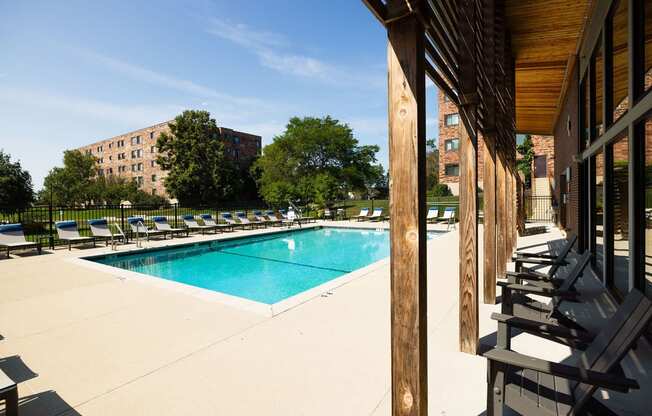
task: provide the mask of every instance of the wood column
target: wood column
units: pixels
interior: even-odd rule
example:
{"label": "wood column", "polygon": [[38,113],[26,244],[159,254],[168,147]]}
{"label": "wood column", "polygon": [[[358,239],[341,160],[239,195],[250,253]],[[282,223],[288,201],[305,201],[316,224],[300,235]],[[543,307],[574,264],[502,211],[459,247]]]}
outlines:
{"label": "wood column", "polygon": [[460,176],[459,189],[460,211],[459,234],[460,242],[459,246],[460,284],[459,288],[460,342],[460,351],[476,355],[479,341],[478,318],[478,290],[477,265],[477,144],[469,134],[465,126],[460,129]]}
{"label": "wood column", "polygon": [[483,275],[484,303],[489,304],[496,304],[496,166],[495,143],[495,133],[491,132],[486,132],[482,136],[484,145],[483,160],[483,193],[484,197],[483,206],[484,217],[483,234],[483,245],[484,249],[483,262],[484,262]]}
{"label": "wood column", "polygon": [[389,157],[391,177],[390,189],[391,295],[392,415],[420,415],[427,415],[427,326],[425,188],[425,75],[424,28],[413,14],[388,24]]}
{"label": "wood column", "polygon": [[505,164],[503,150],[503,146],[498,146],[496,154],[496,236],[496,253],[497,262],[496,266],[498,278],[504,278],[506,269],[505,257],[506,247],[506,208],[505,203],[506,199],[505,186]]}

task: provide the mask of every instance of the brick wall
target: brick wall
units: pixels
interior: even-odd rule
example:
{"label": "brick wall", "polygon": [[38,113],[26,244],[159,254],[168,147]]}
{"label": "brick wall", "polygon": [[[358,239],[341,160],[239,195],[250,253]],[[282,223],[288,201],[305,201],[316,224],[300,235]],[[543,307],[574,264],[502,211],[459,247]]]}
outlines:
{"label": "brick wall", "polygon": [[[561,186],[555,187],[553,196],[560,204],[560,209],[566,210],[557,217],[561,220],[565,218],[564,224],[559,224],[571,232],[578,233],[579,217],[579,165],[573,161],[573,156],[578,153],[579,145],[579,109],[577,104],[579,91],[577,65],[569,79],[568,91],[554,130],[554,153],[555,157],[554,176],[558,182],[561,176],[569,167],[571,179],[564,190]],[[561,193],[567,193],[567,200],[565,205],[562,204]]]}
{"label": "brick wall", "polygon": [[[91,154],[98,159],[98,166],[103,175],[115,175],[133,179],[142,178],[140,188],[146,192],[161,195],[168,197],[164,185],[163,180],[167,174],[155,161],[157,157],[156,141],[161,133],[169,131],[168,121],[103,140],[76,149]],[[236,162],[241,168],[245,168],[260,153],[262,137],[226,128],[220,126],[220,132],[225,144],[225,154],[227,158]]]}

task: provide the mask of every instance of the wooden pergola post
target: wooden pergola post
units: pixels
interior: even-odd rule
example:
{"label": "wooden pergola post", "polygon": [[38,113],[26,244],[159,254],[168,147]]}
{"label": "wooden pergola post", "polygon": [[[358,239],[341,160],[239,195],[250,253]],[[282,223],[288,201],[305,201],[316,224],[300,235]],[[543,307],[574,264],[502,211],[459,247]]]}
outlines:
{"label": "wooden pergola post", "polygon": [[503,146],[498,144],[496,151],[496,215],[497,229],[496,231],[497,273],[499,277],[505,276],[506,266],[505,258],[506,248],[506,212],[505,173],[505,166]]}
{"label": "wooden pergola post", "polygon": [[483,194],[484,198],[483,205],[484,218],[483,223],[483,238],[484,254],[483,259],[484,263],[483,274],[484,303],[489,304],[495,304],[496,300],[496,189],[496,165],[495,142],[495,134],[492,132],[486,132],[483,136],[484,149],[483,158]]}
{"label": "wooden pergola post", "polygon": [[389,133],[389,160],[391,176],[390,190],[391,299],[392,415],[427,415],[427,343],[426,272],[425,173],[425,76],[424,27],[413,13],[387,24],[389,42],[388,49]]}

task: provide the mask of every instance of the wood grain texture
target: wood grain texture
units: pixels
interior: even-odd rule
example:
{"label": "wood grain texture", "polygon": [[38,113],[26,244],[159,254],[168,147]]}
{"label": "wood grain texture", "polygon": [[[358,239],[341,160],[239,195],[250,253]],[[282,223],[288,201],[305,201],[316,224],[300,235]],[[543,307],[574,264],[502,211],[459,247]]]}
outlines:
{"label": "wood grain texture", "polygon": [[477,154],[477,146],[463,126],[460,130],[460,184],[459,188],[460,214],[459,231],[460,235],[459,258],[460,269],[459,298],[459,308],[460,322],[459,326],[460,346],[460,351],[472,354],[477,354],[479,339],[478,304],[477,253]]}
{"label": "wood grain texture", "polygon": [[506,250],[506,221],[507,223],[505,200],[506,202],[505,183],[505,170],[503,146],[498,146],[496,156],[496,220],[497,224],[496,229],[496,247],[497,263],[496,265],[498,277],[503,278],[506,270],[505,254]]}
{"label": "wood grain texture", "polygon": [[486,133],[481,136],[484,143],[483,162],[483,190],[484,200],[483,211],[484,215],[483,236],[483,247],[484,251],[483,260],[484,264],[483,271],[483,283],[484,303],[489,304],[495,304],[496,300],[496,185],[495,177],[496,173],[495,140],[495,135]]}
{"label": "wood grain texture", "polygon": [[427,335],[426,268],[425,179],[425,81],[423,27],[414,15],[388,24],[389,157],[391,176],[390,190],[391,292],[392,405],[393,416],[427,415]]}

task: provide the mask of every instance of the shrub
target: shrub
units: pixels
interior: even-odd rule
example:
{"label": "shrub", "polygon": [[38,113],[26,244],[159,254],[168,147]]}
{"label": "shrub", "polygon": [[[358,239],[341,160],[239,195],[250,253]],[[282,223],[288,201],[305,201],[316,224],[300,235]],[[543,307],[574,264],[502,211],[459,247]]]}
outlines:
{"label": "shrub", "polygon": [[452,196],[452,193],[450,189],[446,184],[440,183],[436,185],[435,185],[431,193],[432,197],[439,197]]}

